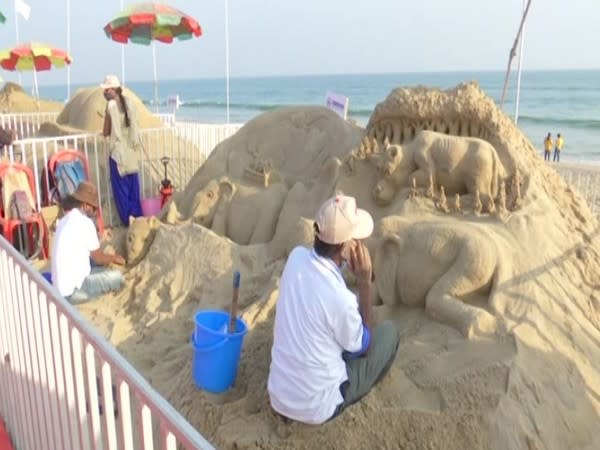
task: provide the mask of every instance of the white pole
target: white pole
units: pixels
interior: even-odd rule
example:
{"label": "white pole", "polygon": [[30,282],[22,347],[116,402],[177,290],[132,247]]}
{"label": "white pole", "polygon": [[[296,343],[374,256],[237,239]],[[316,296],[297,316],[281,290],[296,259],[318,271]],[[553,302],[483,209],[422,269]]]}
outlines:
{"label": "white pole", "polygon": [[[125,85],[125,57],[124,53],[125,49],[125,45],[123,43],[121,46],[121,83],[124,87]],[[124,7],[123,0],[120,0],[120,11],[122,11]]]}
{"label": "white pole", "polygon": [[[15,30],[16,36],[16,43],[18,46],[19,42],[19,34],[18,19],[18,15],[17,11],[16,2],[14,4]],[[22,86],[22,76],[21,71],[18,71],[18,84]]]}
{"label": "white pole", "polygon": [[34,89],[34,94],[36,98],[36,101],[39,100],[39,92],[37,78],[37,72],[34,67],[33,71]]}
{"label": "white pole", "polygon": [[228,5],[228,0],[225,0],[225,43],[226,47],[225,51],[226,67],[226,121],[228,125],[230,122],[230,102],[229,79],[229,74],[230,76],[229,67],[229,28]]}
{"label": "white pole", "polygon": [[[66,4],[67,12],[67,53],[70,58],[71,52],[71,46],[70,23],[70,0],[67,0]],[[67,101],[71,98],[71,90],[70,83],[71,85],[70,63],[67,67]]]}
{"label": "white pole", "polygon": [[157,113],[159,112],[158,99],[158,84],[157,73],[156,52],[156,44],[154,40],[152,42],[153,68],[154,80],[154,90],[155,104],[155,108]]}
{"label": "white pole", "polygon": [[[519,60],[518,64],[517,85],[516,91],[515,110],[515,124],[519,123],[518,122],[519,112],[520,96],[521,80],[522,73],[523,55],[523,51],[525,30],[525,26],[523,25],[522,33],[521,34],[519,44]],[[523,11],[525,11],[526,5],[527,0],[523,0]]]}

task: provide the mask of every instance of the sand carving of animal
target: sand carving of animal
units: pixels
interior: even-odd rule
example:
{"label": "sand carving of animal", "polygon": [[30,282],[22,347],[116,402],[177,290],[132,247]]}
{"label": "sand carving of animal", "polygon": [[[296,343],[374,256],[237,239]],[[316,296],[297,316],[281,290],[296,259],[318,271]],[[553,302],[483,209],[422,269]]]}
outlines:
{"label": "sand carving of animal", "polygon": [[273,238],[280,212],[288,191],[284,183],[274,183],[265,188],[240,184],[225,176],[207,182],[205,187],[195,194],[190,211],[190,220],[211,229],[216,233],[225,236],[242,245],[268,242]]}
{"label": "sand carving of animal", "polygon": [[427,313],[436,319],[454,327],[470,338],[476,334],[494,333],[497,328],[497,321],[493,314],[482,308],[466,303],[464,299],[471,299],[473,295],[488,295],[488,303],[494,312],[493,289],[498,283],[503,263],[494,240],[490,239],[486,232],[472,224],[443,221],[417,221],[398,216],[388,216],[380,221],[372,241],[374,271],[377,294],[384,304],[391,306],[401,304],[412,306],[424,305]]}
{"label": "sand carving of animal", "polygon": [[[311,225],[309,233],[312,237],[312,225],[316,212],[321,204],[335,193],[337,181],[341,171],[342,163],[337,157],[331,157],[325,162],[316,179],[305,182],[297,182],[290,190],[281,209],[277,223],[276,231],[271,245],[272,255],[284,256],[296,239],[299,220],[304,217]],[[304,242],[296,242],[297,245]]]}
{"label": "sand carving of animal", "polygon": [[431,131],[425,130],[419,132],[411,142],[405,145],[389,145],[379,157],[377,164],[383,177],[374,188],[373,195],[377,203],[383,205],[390,203],[399,189],[408,185],[414,177],[418,187],[427,187],[431,176],[436,186],[444,185],[447,195],[460,194],[474,194],[477,189],[486,200],[490,197],[495,198],[498,193],[498,182],[505,177],[504,168],[493,146],[486,141],[478,138],[453,136]]}
{"label": "sand carving of animal", "polygon": [[126,255],[128,266],[133,266],[139,263],[146,255],[154,240],[155,235],[161,223],[155,216],[135,218],[130,215],[129,222],[129,226],[127,230],[126,241]]}

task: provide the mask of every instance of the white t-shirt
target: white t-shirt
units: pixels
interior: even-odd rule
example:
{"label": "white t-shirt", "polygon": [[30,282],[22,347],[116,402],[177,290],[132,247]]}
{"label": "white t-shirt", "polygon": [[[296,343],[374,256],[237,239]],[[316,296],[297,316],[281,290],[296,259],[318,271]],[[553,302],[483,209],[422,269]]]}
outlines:
{"label": "white t-shirt", "polygon": [[75,208],[69,211],[64,217],[59,220],[54,239],[51,257],[52,283],[64,297],[73,294],[76,288],[80,288],[84,280],[91,272],[90,252],[97,250],[100,246],[95,226],[92,220],[83,214],[79,209]]}
{"label": "white t-shirt", "polygon": [[272,407],[281,414],[295,420],[311,424],[321,424],[331,417],[337,406],[344,401],[339,387],[347,378],[345,363],[342,357],[342,351],[356,352],[362,349],[363,327],[356,297],[346,286],[340,271],[332,260],[318,256],[315,251],[302,247],[297,247],[291,252],[281,278],[279,297],[277,301],[271,363],[268,382],[268,389]]}

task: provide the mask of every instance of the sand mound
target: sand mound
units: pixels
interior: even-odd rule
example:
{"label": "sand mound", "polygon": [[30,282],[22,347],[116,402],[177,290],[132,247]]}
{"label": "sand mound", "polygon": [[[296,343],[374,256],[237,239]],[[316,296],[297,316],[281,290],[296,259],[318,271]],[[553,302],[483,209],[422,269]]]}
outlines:
{"label": "sand mound", "polygon": [[49,112],[59,112],[63,106],[62,103],[58,102],[43,100],[37,100],[33,97],[25,93],[25,92],[20,85],[10,82],[6,82],[0,93],[0,110],[5,113]]}
{"label": "sand mound", "polygon": [[[366,130],[351,126],[323,108],[288,108],[264,114],[247,124],[240,132],[220,145],[174,201],[162,222],[142,223],[132,229],[129,244],[149,238],[147,255],[126,272],[127,290],[80,308],[159,391],[219,448],[386,448],[595,449],[600,421],[600,242],[598,224],[579,195],[536,156],[535,149],[474,83],[447,91],[423,88],[394,90],[375,110]],[[402,336],[398,355],[389,375],[365,398],[330,423],[317,427],[285,423],[271,411],[266,389],[278,280],[290,247],[310,239],[310,220],[320,202],[338,189],[355,196],[377,219],[377,232],[368,243],[374,255],[378,297],[377,316],[394,320]],[[249,327],[235,388],[220,397],[197,390],[191,380],[191,350],[189,344],[194,310],[226,307],[231,295],[231,275],[234,268],[242,270],[241,308]],[[262,237],[248,245],[239,245],[240,227],[259,229]],[[235,200],[255,206],[260,217],[238,215]],[[287,193],[279,209],[263,209],[282,188]]]}
{"label": "sand mound", "polygon": [[[106,105],[106,101],[103,95],[103,89],[98,86],[78,89],[74,95],[64,107],[57,118],[56,123],[45,123],[41,125],[40,134],[47,136],[55,136],[80,133],[84,131],[97,132],[102,130]],[[139,126],[142,128],[162,127],[160,120],[153,115],[134,92],[126,88],[123,94],[132,100],[138,114]]]}

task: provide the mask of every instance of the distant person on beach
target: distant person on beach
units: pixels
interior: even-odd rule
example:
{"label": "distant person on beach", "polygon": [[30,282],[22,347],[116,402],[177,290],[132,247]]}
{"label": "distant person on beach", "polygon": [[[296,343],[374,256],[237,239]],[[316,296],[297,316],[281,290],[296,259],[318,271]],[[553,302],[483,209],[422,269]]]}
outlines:
{"label": "distant person on beach", "polygon": [[[75,192],[63,200],[63,207],[65,214],[59,221],[54,237],[51,258],[52,283],[64,297],[72,303],[82,303],[109,292],[119,290],[124,284],[123,274],[117,270],[111,270],[98,266],[105,266],[112,263],[122,265],[126,263],[122,255],[105,253],[101,250],[96,228],[91,217],[95,217],[98,206],[97,188],[89,181],[83,181],[78,186]],[[90,258],[97,267],[92,268]]]}
{"label": "distant person on beach", "polygon": [[[368,249],[361,240],[368,238],[373,230],[373,219],[367,211],[358,209],[354,198],[339,195],[329,199],[320,207],[314,223],[315,235],[313,249],[297,246],[290,254],[281,277],[279,294],[276,309],[268,388],[271,406],[284,417],[310,424],[321,424],[338,415],[343,409],[361,399],[386,373],[394,360],[399,342],[398,331],[392,322],[386,321],[375,327],[371,296],[372,264]],[[348,264],[357,281],[358,296],[348,289],[342,275],[342,268]]]}
{"label": "distant person on beach", "polygon": [[553,142],[552,137],[550,132],[549,131],[544,141],[544,160],[550,161],[551,153],[553,146]]}
{"label": "distant person on beach", "polygon": [[559,162],[560,160],[560,153],[562,149],[564,142],[563,138],[559,132],[556,139],[553,160],[553,162]]}
{"label": "distant person on beach", "polygon": [[137,217],[142,216],[140,193],[140,186],[138,173],[139,169],[139,154],[141,143],[138,132],[137,114],[132,104],[123,94],[119,79],[114,75],[107,75],[100,86],[104,89],[104,96],[107,101],[107,105],[104,118],[103,135],[109,138],[109,149],[110,153],[109,162],[111,183],[116,206],[122,225],[128,226],[130,216]]}

